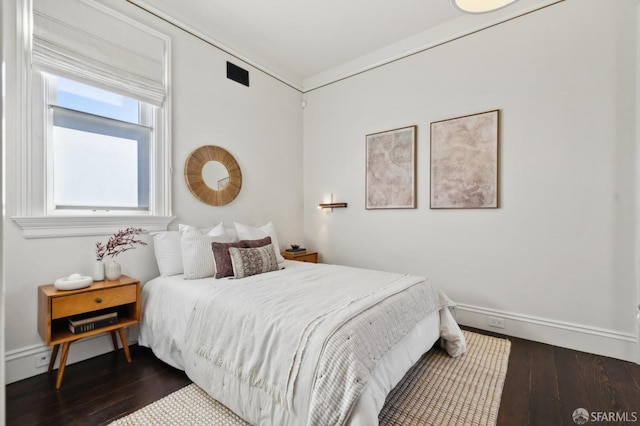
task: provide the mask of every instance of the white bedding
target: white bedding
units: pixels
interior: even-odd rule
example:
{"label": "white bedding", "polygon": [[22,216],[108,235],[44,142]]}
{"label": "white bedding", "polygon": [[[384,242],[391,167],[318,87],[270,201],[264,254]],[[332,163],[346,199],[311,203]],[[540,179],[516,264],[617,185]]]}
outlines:
{"label": "white bedding", "polygon": [[[236,378],[232,373],[215,365],[194,360],[186,367],[185,362],[185,334],[194,309],[199,301],[239,283],[229,279],[207,279],[186,281],[179,276],[157,278],[144,285],[142,292],[143,311],[140,330],[139,343],[152,349],[159,358],[177,368],[186,369],[191,379],[206,391],[253,424],[279,424],[303,425],[307,423],[307,414],[317,359],[310,357],[303,358],[295,386],[292,409],[286,409],[284,405],[276,404],[269,393]],[[442,336],[452,342],[448,350],[454,356],[465,351],[464,338],[447,308],[428,315],[420,321],[378,362],[351,413],[348,425],[377,425],[377,414],[383,406],[386,395],[401,378],[409,367]],[[322,273],[321,265],[287,261],[285,270],[242,279],[242,284],[259,283],[269,279],[270,274],[281,274],[302,271],[306,273]],[[319,352],[325,339],[315,340],[311,339],[308,348],[309,353]]]}

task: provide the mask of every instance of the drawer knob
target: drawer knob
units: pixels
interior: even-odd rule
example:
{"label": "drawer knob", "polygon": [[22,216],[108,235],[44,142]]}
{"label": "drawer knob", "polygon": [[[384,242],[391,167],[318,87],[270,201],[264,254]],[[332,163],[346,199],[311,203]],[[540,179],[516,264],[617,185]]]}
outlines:
{"label": "drawer knob", "polygon": [[102,303],[102,299],[98,297],[98,298],[95,299],[95,302],[99,304]]}

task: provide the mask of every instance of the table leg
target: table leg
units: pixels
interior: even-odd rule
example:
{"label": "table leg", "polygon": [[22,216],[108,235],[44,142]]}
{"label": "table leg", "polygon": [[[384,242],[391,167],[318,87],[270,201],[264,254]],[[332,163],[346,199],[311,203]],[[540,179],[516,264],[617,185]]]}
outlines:
{"label": "table leg", "polygon": [[118,347],[117,338],[115,330],[114,330],[110,332],[114,349],[114,351],[116,351],[117,352],[119,348]]}
{"label": "table leg", "polygon": [[60,345],[59,344],[55,344],[57,345],[54,345],[50,358],[50,362],[48,368],[48,373],[52,373],[51,372],[55,363]]}
{"label": "table leg", "polygon": [[63,377],[67,359],[69,351],[70,343],[65,341],[62,345],[62,350],[61,357],[59,365],[57,378],[56,383],[56,390],[60,389]]}
{"label": "table leg", "polygon": [[127,362],[131,363],[131,358],[127,341],[126,334],[124,327],[123,327],[119,329],[118,330],[119,334],[122,345],[127,361]]}

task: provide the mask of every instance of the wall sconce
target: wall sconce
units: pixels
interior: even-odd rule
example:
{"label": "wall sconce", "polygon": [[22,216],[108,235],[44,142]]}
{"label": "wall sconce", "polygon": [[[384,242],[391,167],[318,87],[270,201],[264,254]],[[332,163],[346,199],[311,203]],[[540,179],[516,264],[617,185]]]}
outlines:
{"label": "wall sconce", "polygon": [[341,202],[332,202],[330,203],[320,203],[318,206],[319,209],[332,208],[330,209],[337,208],[345,208],[347,207],[347,203]]}
{"label": "wall sconce", "polygon": [[333,211],[334,208],[346,208],[348,203],[344,202],[334,202],[333,199],[333,194],[331,194],[331,201],[328,203],[321,203],[318,205],[318,209],[330,209]]}

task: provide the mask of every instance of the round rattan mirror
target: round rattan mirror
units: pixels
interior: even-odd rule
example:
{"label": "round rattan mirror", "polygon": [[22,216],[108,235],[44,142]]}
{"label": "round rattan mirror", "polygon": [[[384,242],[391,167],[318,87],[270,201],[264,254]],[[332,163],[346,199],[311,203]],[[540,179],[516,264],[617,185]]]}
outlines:
{"label": "round rattan mirror", "polygon": [[184,175],[187,185],[190,191],[196,198],[204,203],[215,206],[226,205],[235,199],[239,194],[242,184],[242,175],[238,163],[230,153],[221,147],[208,145],[197,148],[186,158]]}

